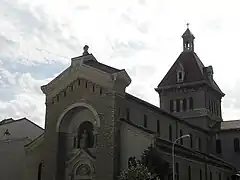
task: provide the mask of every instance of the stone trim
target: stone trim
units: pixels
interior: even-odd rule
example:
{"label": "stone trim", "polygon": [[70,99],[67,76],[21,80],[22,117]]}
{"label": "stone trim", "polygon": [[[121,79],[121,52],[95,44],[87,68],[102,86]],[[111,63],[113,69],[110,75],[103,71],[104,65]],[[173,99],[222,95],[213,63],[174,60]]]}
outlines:
{"label": "stone trim", "polygon": [[95,122],[94,126],[100,127],[100,118],[98,113],[97,112],[91,105],[84,102],[76,102],[78,103],[74,103],[67,107],[60,116],[57,121],[56,128],[56,132],[59,132],[60,125],[62,121],[62,120],[67,113],[72,109],[78,107],[84,107],[88,109],[93,113]]}

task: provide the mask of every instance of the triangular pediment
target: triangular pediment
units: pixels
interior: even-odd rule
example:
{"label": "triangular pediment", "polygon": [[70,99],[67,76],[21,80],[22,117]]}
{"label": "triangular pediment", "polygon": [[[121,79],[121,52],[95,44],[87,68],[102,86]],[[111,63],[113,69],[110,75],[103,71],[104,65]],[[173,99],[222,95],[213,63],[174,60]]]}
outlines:
{"label": "triangular pediment", "polygon": [[72,164],[73,165],[80,161],[91,161],[91,162],[95,161],[96,157],[93,155],[92,154],[89,150],[79,149],[77,149],[73,157],[67,161],[68,166],[70,164]]}

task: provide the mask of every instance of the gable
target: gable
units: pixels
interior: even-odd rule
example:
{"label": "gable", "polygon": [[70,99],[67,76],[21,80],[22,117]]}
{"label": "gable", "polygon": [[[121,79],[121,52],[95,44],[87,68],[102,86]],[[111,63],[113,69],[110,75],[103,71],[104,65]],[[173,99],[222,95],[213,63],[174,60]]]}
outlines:
{"label": "gable", "polygon": [[[10,134],[10,137],[8,138],[23,138],[27,137],[31,139],[32,140],[36,138],[44,132],[43,128],[42,128],[36,124],[26,118],[22,118],[17,120],[11,119],[10,119],[7,121],[2,121],[1,125],[0,126],[0,133],[3,134],[7,128]],[[7,123],[4,123],[5,122]]]}
{"label": "gable", "polygon": [[90,55],[72,58],[72,62],[70,66],[65,70],[61,73],[54,79],[46,85],[42,86],[41,89],[42,90],[44,94],[48,95],[48,97],[52,97],[62,91],[67,87],[71,84],[70,83],[78,79],[85,79],[90,82],[95,83],[102,87],[113,88],[120,88],[116,86],[116,81],[121,83],[123,89],[131,83],[131,79],[130,78],[124,69],[121,70],[108,66],[97,61],[92,54],[88,54]]}

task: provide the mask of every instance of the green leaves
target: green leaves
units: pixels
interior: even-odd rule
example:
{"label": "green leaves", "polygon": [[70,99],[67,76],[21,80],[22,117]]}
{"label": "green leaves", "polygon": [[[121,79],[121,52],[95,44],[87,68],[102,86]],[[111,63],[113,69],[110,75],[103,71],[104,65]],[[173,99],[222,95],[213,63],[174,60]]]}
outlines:
{"label": "green leaves", "polygon": [[141,164],[139,162],[135,165],[137,166],[131,166],[127,169],[123,171],[120,175],[120,180],[150,180],[154,178],[150,172],[149,172],[147,167],[145,165]]}

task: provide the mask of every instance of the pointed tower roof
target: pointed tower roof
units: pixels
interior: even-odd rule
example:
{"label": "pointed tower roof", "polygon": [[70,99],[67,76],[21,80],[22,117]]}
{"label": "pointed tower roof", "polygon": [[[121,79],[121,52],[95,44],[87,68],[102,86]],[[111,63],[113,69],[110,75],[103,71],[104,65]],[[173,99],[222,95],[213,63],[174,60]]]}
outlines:
{"label": "pointed tower roof", "polygon": [[[179,56],[157,87],[156,90],[157,91],[161,89],[165,89],[170,87],[190,84],[203,83],[207,84],[222,95],[223,96],[225,95],[224,94],[218,86],[216,82],[211,78],[213,74],[213,71],[211,66],[207,67],[206,68],[200,59],[194,51],[194,46],[193,41],[195,37],[193,35],[189,29],[188,27],[187,29],[182,36],[183,40],[183,51]],[[179,82],[176,75],[179,68],[180,66],[181,68],[184,73],[184,77],[183,81]]]}
{"label": "pointed tower roof", "polygon": [[182,38],[189,37],[193,38],[194,40],[195,38],[194,36],[188,27],[184,33],[183,32]]}

